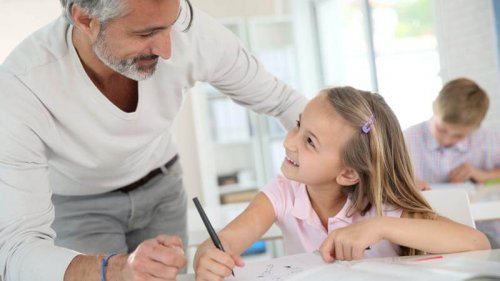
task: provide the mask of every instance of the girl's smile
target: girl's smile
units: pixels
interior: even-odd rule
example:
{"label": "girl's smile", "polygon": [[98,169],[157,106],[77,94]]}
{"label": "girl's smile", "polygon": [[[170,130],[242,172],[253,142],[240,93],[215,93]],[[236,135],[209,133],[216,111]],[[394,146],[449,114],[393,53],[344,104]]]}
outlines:
{"label": "girl's smile", "polygon": [[299,166],[298,162],[297,162],[293,160],[287,156],[286,155],[285,160],[284,162],[296,167],[300,167]]}

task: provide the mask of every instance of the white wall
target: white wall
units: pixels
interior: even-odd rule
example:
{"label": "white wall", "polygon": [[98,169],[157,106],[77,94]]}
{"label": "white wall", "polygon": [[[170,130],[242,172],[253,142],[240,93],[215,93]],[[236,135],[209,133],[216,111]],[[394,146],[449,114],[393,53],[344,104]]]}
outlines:
{"label": "white wall", "polygon": [[242,17],[265,16],[279,15],[285,13],[285,14],[290,13],[291,8],[289,0],[191,0],[192,4],[214,17],[216,18],[233,17]]}
{"label": "white wall", "polygon": [[499,56],[497,46],[497,37],[495,27],[495,20],[492,1],[499,0],[439,0],[435,2],[437,23],[436,28],[440,55],[441,73],[444,82],[462,76],[475,80],[488,94],[490,98],[490,108],[484,124],[491,127],[500,127],[500,77]]}
{"label": "white wall", "polygon": [[1,64],[9,52],[26,37],[37,29],[58,17],[61,13],[61,8],[59,0],[0,0],[0,35],[0,64]]}

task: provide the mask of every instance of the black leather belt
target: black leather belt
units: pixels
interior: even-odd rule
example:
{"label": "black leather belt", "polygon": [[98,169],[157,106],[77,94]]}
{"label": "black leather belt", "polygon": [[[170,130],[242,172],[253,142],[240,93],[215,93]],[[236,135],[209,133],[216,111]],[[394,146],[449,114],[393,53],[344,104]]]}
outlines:
{"label": "black leather belt", "polygon": [[121,192],[126,193],[130,192],[145,184],[159,174],[162,173],[162,168],[169,169],[172,165],[176,163],[178,159],[179,158],[177,154],[172,158],[165,164],[161,167],[159,167],[151,171],[146,175],[138,180],[130,184],[118,189],[114,190],[115,192],[117,191]]}

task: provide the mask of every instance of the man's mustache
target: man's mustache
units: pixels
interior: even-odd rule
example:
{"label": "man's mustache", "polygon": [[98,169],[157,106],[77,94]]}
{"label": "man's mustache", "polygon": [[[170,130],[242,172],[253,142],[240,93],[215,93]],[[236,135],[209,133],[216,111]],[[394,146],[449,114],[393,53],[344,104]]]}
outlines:
{"label": "man's mustache", "polygon": [[141,55],[134,58],[134,63],[140,60],[154,60],[158,59],[159,56],[158,55],[154,55],[150,54],[152,55]]}

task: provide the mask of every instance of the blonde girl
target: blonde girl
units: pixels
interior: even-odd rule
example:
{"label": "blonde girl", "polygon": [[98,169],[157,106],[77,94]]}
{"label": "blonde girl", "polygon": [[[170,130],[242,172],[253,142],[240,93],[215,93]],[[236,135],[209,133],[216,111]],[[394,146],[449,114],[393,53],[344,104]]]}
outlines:
{"label": "blonde girl", "polygon": [[349,87],[324,89],[308,104],[297,122],[297,126],[287,134],[284,144],[286,155],[282,167],[282,175],[278,176],[255,197],[246,210],[219,233],[226,252],[220,251],[207,239],[196,252],[194,266],[197,280],[220,280],[229,275],[234,267],[245,265],[239,255],[275,223],[282,229],[285,252],[291,254],[319,250],[325,261],[343,260],[427,253],[447,253],[491,248],[487,238],[479,231],[435,214],[416,188],[411,163],[397,118],[381,96]]}

